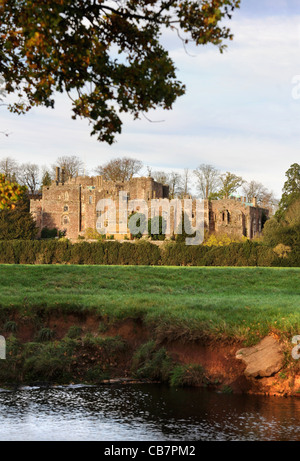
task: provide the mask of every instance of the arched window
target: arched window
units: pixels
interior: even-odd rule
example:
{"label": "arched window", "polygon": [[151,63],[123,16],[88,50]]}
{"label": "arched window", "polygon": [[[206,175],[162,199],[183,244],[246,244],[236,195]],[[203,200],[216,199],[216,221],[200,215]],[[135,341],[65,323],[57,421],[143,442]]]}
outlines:
{"label": "arched window", "polygon": [[63,215],[62,221],[63,225],[67,225],[69,222],[69,217],[65,215],[64,217]]}

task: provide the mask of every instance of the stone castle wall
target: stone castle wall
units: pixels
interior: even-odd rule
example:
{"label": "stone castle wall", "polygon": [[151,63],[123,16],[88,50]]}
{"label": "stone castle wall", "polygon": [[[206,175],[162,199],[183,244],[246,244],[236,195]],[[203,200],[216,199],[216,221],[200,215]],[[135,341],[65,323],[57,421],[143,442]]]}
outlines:
{"label": "stone castle wall", "polygon": [[[102,176],[90,177],[76,177],[65,181],[63,176],[57,168],[57,176],[50,186],[43,186],[42,199],[30,201],[31,211],[40,230],[44,228],[55,228],[66,231],[66,236],[73,239],[85,234],[87,229],[96,229],[96,223],[100,212],[95,208],[100,199],[109,199],[115,201],[117,212],[117,222],[121,221],[121,228],[124,235],[124,222],[126,230],[129,211],[119,210],[119,193],[122,191],[127,193],[127,201],[142,199],[150,206],[150,201],[156,200],[158,205],[161,205],[160,214],[164,217],[164,205],[169,205],[169,188],[155,181],[149,177],[134,178],[126,182],[120,182],[104,181]],[[204,225],[209,232],[224,233],[233,236],[245,236],[252,238],[260,234],[262,227],[263,214],[267,214],[267,210],[257,207],[255,202],[250,204],[243,200],[229,199],[204,201]],[[170,215],[170,235],[177,229],[173,209]],[[192,224],[195,225],[195,200],[193,203]],[[108,217],[106,225],[110,225],[110,220],[115,217]],[[120,229],[118,226],[115,232],[119,233]],[[137,206],[136,211],[142,211]]]}

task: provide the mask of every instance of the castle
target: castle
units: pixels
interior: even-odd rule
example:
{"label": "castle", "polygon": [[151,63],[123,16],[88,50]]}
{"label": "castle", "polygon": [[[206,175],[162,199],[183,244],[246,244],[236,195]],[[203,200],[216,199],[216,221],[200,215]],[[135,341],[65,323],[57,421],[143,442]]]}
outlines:
{"label": "castle", "polygon": [[[56,167],[56,178],[51,185],[43,187],[41,199],[31,199],[30,204],[30,210],[41,232],[43,228],[64,230],[67,238],[76,239],[80,236],[84,236],[88,229],[96,229],[96,224],[101,212],[97,208],[97,203],[102,199],[110,199],[119,206],[119,192],[127,192],[127,200],[142,200],[149,204],[155,200],[159,205],[169,200],[169,187],[155,181],[150,177],[139,177],[133,178],[126,182],[119,182],[105,181],[102,176],[91,177],[81,176],[66,179],[64,169]],[[204,228],[211,233],[224,234],[237,237],[245,236],[250,239],[260,235],[264,221],[268,215],[268,210],[258,207],[255,198],[249,204],[244,197],[215,200],[204,200]],[[119,217],[119,222],[126,222],[124,232],[124,224],[120,233],[118,228],[114,235],[117,240],[129,235],[127,227],[128,215]],[[174,232],[174,222],[171,215],[170,235]],[[194,217],[192,213],[192,225]],[[139,212],[139,207],[135,210]]]}

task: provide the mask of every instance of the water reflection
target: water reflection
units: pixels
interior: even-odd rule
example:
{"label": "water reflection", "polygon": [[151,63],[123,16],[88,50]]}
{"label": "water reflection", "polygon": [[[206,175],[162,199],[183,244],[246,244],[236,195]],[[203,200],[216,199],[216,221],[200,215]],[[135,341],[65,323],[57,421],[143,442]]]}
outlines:
{"label": "water reflection", "polygon": [[0,440],[99,440],[112,441],[133,440],[156,441],[171,440],[176,441],[213,440],[300,440],[299,418],[300,414],[300,401],[295,398],[283,398],[218,394],[198,389],[175,389],[160,385],[116,385],[95,387],[83,386],[63,386],[52,388],[25,388],[14,391],[0,391]]}

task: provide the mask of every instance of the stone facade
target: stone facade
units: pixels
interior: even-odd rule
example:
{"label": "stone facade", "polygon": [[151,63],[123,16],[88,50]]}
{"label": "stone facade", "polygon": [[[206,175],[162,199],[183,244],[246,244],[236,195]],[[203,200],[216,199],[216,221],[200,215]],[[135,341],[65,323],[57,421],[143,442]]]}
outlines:
{"label": "stone facade", "polygon": [[[32,199],[30,203],[32,213],[40,230],[46,227],[50,229],[55,228],[65,231],[68,238],[75,239],[80,235],[84,235],[88,229],[96,229],[97,220],[101,214],[96,208],[97,203],[102,199],[112,200],[116,205],[116,216],[118,224],[114,232],[115,238],[123,238],[128,234],[127,223],[129,212],[120,207],[119,192],[127,192],[125,199],[128,205],[131,200],[143,200],[149,208],[154,199],[158,207],[161,207],[159,213],[163,215],[165,205],[173,204],[169,200],[169,188],[150,177],[133,178],[127,182],[116,183],[109,181],[104,181],[102,176],[90,177],[82,177],[78,176],[65,181],[64,171],[57,168],[56,178],[50,186],[43,186],[42,199],[36,200]],[[251,203],[246,203],[245,199],[226,199],[221,200],[204,201],[204,225],[209,232],[224,233],[234,236],[244,236],[252,238],[260,234],[264,217],[268,214],[267,210],[263,210],[256,205],[255,200]],[[169,235],[173,234],[176,229],[173,209],[171,207]],[[195,225],[195,201],[193,201],[192,225]],[[110,227],[110,218],[108,215],[106,226]],[[143,212],[138,205],[135,210]],[[185,203],[182,199],[182,209]]]}
{"label": "stone facade", "polygon": [[209,211],[208,215],[209,231],[221,234],[227,234],[233,236],[244,236],[251,239],[261,234],[262,229],[264,222],[268,216],[269,212],[268,210],[258,207],[255,198],[253,199],[252,203],[247,203],[245,197],[235,198],[209,201]]}

